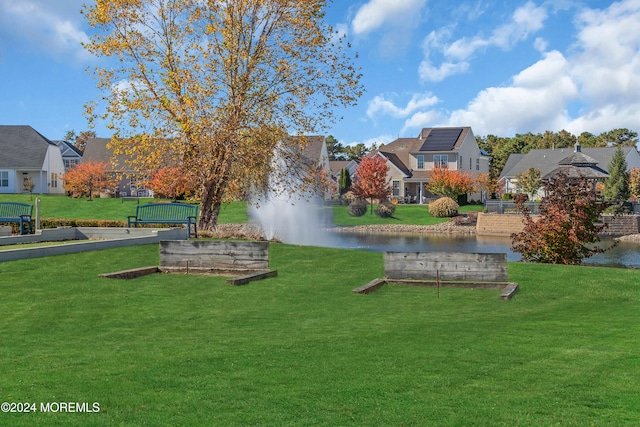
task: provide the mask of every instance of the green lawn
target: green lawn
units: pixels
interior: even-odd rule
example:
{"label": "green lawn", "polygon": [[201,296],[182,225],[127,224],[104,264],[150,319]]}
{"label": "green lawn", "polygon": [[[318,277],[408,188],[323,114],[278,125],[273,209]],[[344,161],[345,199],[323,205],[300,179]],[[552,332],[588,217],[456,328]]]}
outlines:
{"label": "green lawn", "polygon": [[[134,215],[137,203],[134,201],[123,201],[119,199],[103,199],[99,198],[89,201],[85,198],[75,199],[66,196],[34,195],[31,201],[29,194],[9,195],[0,195],[0,203],[9,201],[34,204],[36,197],[41,199],[41,218],[48,218],[115,220],[126,221],[128,215]],[[441,223],[449,220],[449,218],[435,218],[430,215],[426,205],[398,205],[393,218],[382,218],[368,212],[362,217],[349,217],[347,206],[328,206],[323,209],[333,209],[334,225],[341,226],[389,224],[404,224],[431,225]],[[246,202],[233,202],[222,206],[220,214],[220,223],[244,223],[248,221],[247,206]],[[483,205],[470,205],[461,207],[460,212],[482,211]],[[141,205],[155,199],[140,199]]]}
{"label": "green lawn", "polygon": [[[374,214],[371,213],[371,208],[369,207],[367,213],[360,217],[353,217],[348,215],[348,206],[333,206],[334,223],[338,226],[372,225],[387,224],[433,225],[448,221],[451,218],[434,218],[429,214],[427,205],[397,205],[394,216],[390,218],[381,218],[375,214],[375,209],[377,205],[374,205]],[[460,212],[473,212],[482,211],[483,205],[469,205],[460,207]]]}
{"label": "green lawn", "polygon": [[271,244],[271,267],[278,270],[278,277],[235,288],[224,283],[224,278],[160,274],[124,281],[97,278],[102,273],[158,263],[158,245],[151,245],[0,263],[2,298],[0,302],[0,394],[5,402],[99,402],[100,413],[0,414],[0,424],[23,426],[147,425],[302,426],[535,426],[636,425],[640,398],[640,271],[602,268],[509,263],[509,278],[520,283],[521,290],[512,301],[499,301],[499,291],[443,288],[438,300],[435,289],[387,286],[369,295],[353,295],[352,289],[382,275],[382,253]]}
{"label": "green lawn", "polygon": [[[32,200],[28,194],[1,194],[0,202],[18,202],[31,204],[35,206],[35,199],[40,198],[40,210],[42,218],[90,219],[127,221],[127,216],[134,215],[137,204],[137,201],[124,201],[114,198],[96,198],[90,201],[86,198],[71,198],[66,196],[34,195]],[[220,223],[242,223],[248,221],[245,202],[233,202],[222,206],[220,214]],[[158,199],[140,198],[140,204],[145,204],[151,201],[159,201]]]}

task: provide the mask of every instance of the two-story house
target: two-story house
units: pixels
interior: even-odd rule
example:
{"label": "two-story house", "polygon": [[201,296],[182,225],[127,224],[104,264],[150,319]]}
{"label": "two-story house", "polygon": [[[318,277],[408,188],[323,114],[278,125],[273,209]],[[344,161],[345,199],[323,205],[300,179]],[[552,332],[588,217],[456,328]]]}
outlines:
{"label": "two-story house", "polygon": [[39,133],[30,126],[24,125],[0,125],[0,193],[9,194],[17,194],[25,192],[25,183],[30,177],[34,185],[33,193],[44,194],[64,194],[62,178],[64,171],[64,166],[60,147]]}
{"label": "two-story house", "polygon": [[[438,166],[469,173],[475,177],[482,173],[488,173],[490,156],[479,148],[474,135],[470,127],[443,127],[441,128],[424,128],[416,138],[400,138],[380,148],[378,154],[386,158],[389,169],[388,176],[392,189],[392,197],[402,202],[415,203],[426,203],[435,196],[427,191],[426,186],[429,181],[429,171]],[[483,196],[480,192],[468,195],[469,199],[481,200]]]}

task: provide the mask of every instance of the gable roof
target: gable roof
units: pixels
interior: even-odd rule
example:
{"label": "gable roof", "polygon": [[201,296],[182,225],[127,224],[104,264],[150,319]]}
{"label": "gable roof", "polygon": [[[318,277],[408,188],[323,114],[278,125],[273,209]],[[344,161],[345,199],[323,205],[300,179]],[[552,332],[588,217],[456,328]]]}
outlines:
{"label": "gable roof", "polygon": [[60,147],[61,152],[63,157],[82,157],[83,153],[73,144],[67,141],[63,140],[54,140],[51,142]]}
{"label": "gable roof", "polygon": [[51,141],[36,131],[31,126],[25,125],[0,125],[0,168],[11,168],[36,169],[40,170],[42,168],[49,146],[56,146]]}
{"label": "gable roof", "polygon": [[[525,154],[511,154],[501,174],[501,177],[513,178],[519,174],[523,173],[530,168],[535,168],[540,170],[543,177],[558,168],[563,162],[563,166],[571,165],[576,166],[580,165],[594,167],[606,173],[609,164],[618,147],[603,147],[599,148],[581,148],[578,153],[569,148],[557,149],[534,149]],[[633,147],[621,147],[626,158],[630,151],[636,149]]]}

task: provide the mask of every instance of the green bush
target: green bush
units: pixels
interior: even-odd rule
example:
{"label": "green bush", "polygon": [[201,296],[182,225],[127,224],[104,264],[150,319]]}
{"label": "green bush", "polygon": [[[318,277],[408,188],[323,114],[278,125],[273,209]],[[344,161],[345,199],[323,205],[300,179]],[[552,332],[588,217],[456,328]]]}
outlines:
{"label": "green bush", "polygon": [[367,209],[367,204],[365,201],[361,200],[356,200],[352,202],[351,202],[348,207],[348,212],[350,216],[357,217],[363,216],[366,213]]}
{"label": "green bush", "polygon": [[512,200],[513,198],[513,194],[511,193],[504,193],[502,196],[502,200]]}
{"label": "green bush", "polygon": [[440,218],[447,217],[452,217],[458,214],[459,205],[452,199],[448,197],[442,197],[430,203],[428,206],[429,213],[434,217]]}
{"label": "green bush", "polygon": [[377,215],[382,218],[385,218],[392,217],[395,211],[396,207],[397,206],[392,203],[388,202],[384,202],[379,204],[375,211],[376,215]]}

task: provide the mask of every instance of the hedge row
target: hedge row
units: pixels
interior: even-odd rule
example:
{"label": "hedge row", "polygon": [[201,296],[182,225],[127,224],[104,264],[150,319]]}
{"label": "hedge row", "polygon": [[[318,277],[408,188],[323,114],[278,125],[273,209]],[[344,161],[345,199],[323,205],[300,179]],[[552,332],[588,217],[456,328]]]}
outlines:
{"label": "hedge row", "polygon": [[[63,227],[127,227],[127,221],[111,220],[74,219],[44,218],[40,220],[40,228],[45,229]],[[19,223],[0,223],[0,225],[12,226],[12,234],[19,234]],[[169,224],[159,224],[157,225],[145,224],[138,227],[155,228],[168,228],[173,226]],[[35,221],[32,219],[32,229],[35,229]]]}

